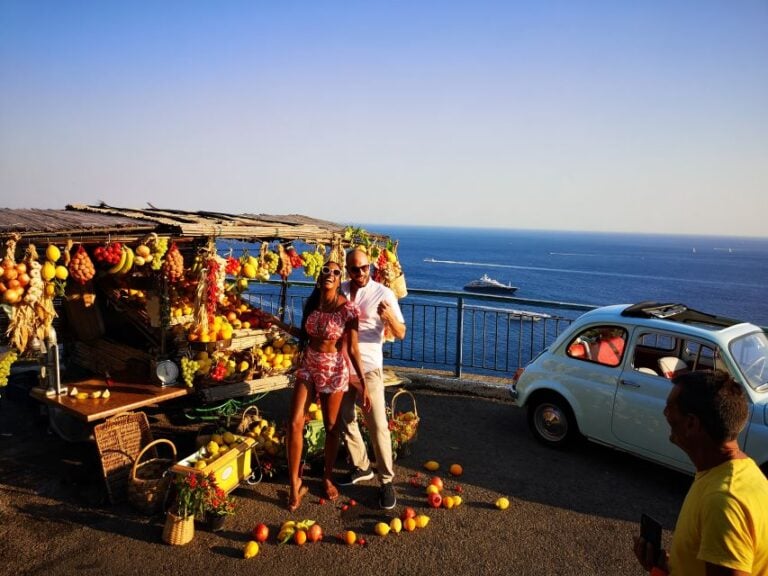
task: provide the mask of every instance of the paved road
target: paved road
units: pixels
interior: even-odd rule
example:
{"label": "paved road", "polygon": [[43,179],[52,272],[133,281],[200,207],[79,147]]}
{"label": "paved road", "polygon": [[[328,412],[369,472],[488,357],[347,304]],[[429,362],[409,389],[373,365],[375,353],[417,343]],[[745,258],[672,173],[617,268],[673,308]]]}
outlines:
{"label": "paved road", "polygon": [[[371,534],[374,523],[392,516],[377,509],[375,481],[344,491],[341,503],[352,497],[361,503],[345,512],[336,504],[319,504],[319,478],[308,478],[311,492],[296,517],[317,519],[327,532],[324,543],[304,546],[265,544],[257,557],[248,561],[241,558],[248,531],[258,522],[265,522],[274,529],[290,516],[285,509],[285,476],[279,476],[254,487],[237,488],[239,510],[221,533],[197,532],[191,544],[178,548],[161,543],[162,518],[144,518],[127,507],[102,504],[103,491],[97,453],[92,445],[67,443],[49,433],[37,407],[29,402],[4,400],[0,405],[0,549],[4,574],[271,574],[398,574],[426,576],[442,574],[609,575],[641,575],[629,548],[641,511],[657,517],[663,524],[667,543],[690,478],[595,445],[583,445],[571,452],[556,452],[537,445],[528,434],[524,413],[505,401],[419,390],[416,394],[421,424],[419,437],[411,455],[397,462],[399,506],[412,505],[432,516],[426,529],[382,539]],[[464,504],[456,510],[428,510],[423,493],[405,482],[428,459],[463,465]],[[156,436],[172,432],[183,456],[193,440],[188,427],[169,430],[162,415],[156,414]],[[285,391],[270,394],[259,404],[269,417],[283,419],[288,401]],[[333,536],[344,529],[352,529],[367,536],[367,547],[346,547]],[[511,507],[502,513],[491,505],[501,494],[510,497]]]}

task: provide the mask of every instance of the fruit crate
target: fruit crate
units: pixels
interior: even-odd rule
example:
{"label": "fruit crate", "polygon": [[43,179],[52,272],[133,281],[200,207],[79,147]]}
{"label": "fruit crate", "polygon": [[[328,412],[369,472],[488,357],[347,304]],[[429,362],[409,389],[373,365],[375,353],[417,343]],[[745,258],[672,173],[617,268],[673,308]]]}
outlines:
{"label": "fruit crate", "polygon": [[233,331],[231,347],[234,350],[240,350],[251,349],[257,346],[261,346],[267,342],[267,334],[265,330],[261,329],[238,329]]}
{"label": "fruit crate", "polygon": [[206,447],[201,448],[191,455],[181,460],[171,468],[172,472],[181,475],[193,473],[203,476],[214,475],[217,485],[223,490],[228,493],[235,489],[241,481],[249,477],[252,473],[251,460],[252,449],[256,441],[250,437],[235,435],[235,441],[226,452],[201,468],[197,468],[195,463],[204,458],[208,458],[209,453]]}

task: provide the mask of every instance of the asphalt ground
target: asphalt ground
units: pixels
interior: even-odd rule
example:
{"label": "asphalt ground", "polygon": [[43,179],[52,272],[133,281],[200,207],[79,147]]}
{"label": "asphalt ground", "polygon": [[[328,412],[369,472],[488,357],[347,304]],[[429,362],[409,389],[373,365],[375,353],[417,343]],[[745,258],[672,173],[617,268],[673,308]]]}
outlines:
{"label": "asphalt ground", "polygon": [[[426,390],[414,390],[421,423],[411,454],[396,461],[398,507],[388,512],[378,509],[376,480],[344,489],[338,502],[320,504],[320,477],[312,472],[305,478],[310,491],[298,513],[290,514],[285,508],[287,478],[282,472],[254,486],[241,485],[233,492],[239,507],[221,532],[197,531],[191,544],[171,547],[161,541],[163,516],[145,517],[127,506],[107,503],[95,444],[87,442],[67,442],[49,431],[47,420],[33,400],[6,397],[0,403],[0,574],[222,574],[395,574],[427,576],[441,574],[608,575],[642,575],[630,548],[643,511],[663,523],[666,545],[691,478],[588,442],[564,453],[537,445],[528,432],[524,412],[505,400]],[[415,473],[428,474],[421,465],[431,458],[441,463],[440,475],[450,491],[460,483],[464,504],[452,510],[428,508],[423,488],[411,487],[408,479]],[[178,404],[149,412],[155,437],[171,437],[183,456],[193,450],[198,426],[179,419]],[[278,545],[274,538],[282,521],[289,519],[316,519],[326,534],[321,544]],[[400,513],[408,505],[432,518],[426,528],[383,538],[373,535],[374,524]],[[242,552],[250,531],[260,521],[270,526],[271,536],[254,559],[243,559]],[[267,418],[285,421],[289,391],[271,392],[258,404]],[[346,546],[336,536],[348,528],[365,537],[366,546]],[[451,463],[461,463],[465,474],[456,480],[446,473]],[[498,497],[507,496],[512,504],[504,512],[493,507]],[[351,498],[359,503],[342,510]]]}

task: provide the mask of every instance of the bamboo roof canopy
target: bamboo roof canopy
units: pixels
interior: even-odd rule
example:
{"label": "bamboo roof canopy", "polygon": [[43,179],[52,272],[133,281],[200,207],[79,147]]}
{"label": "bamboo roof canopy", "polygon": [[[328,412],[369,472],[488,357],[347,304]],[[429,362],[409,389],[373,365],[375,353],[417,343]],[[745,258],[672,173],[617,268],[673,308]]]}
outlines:
{"label": "bamboo roof canopy", "polygon": [[[140,238],[152,233],[192,238],[211,237],[248,241],[295,240],[313,243],[330,243],[334,238],[344,234],[345,226],[331,222],[301,215],[233,214],[203,211],[193,212],[171,209],[148,208],[140,209],[116,207],[102,203],[97,205],[70,204],[64,209],[0,209],[0,237],[20,234],[26,240],[53,240],[67,238],[84,241],[99,241],[104,238],[127,241]],[[371,237],[381,237],[372,233]]]}

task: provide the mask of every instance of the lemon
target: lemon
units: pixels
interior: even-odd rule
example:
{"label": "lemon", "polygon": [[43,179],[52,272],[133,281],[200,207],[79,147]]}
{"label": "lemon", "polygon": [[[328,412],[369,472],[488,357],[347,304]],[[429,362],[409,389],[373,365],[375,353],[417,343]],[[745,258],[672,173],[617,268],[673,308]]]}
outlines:
{"label": "lemon", "polygon": [[454,498],[451,496],[447,496],[442,499],[442,503],[443,507],[447,509],[450,509],[454,508],[455,504]]}
{"label": "lemon", "polygon": [[417,528],[425,528],[429,522],[430,521],[430,517],[423,514],[421,514],[416,516],[415,520]]}
{"label": "lemon", "polygon": [[218,453],[220,449],[219,445],[216,441],[212,440],[206,445],[206,449],[209,454],[214,455]]}
{"label": "lemon", "polygon": [[431,484],[426,487],[426,493],[427,495],[434,494],[439,494],[440,490],[439,487],[433,484]]}
{"label": "lemon", "polygon": [[457,507],[462,504],[463,501],[461,496],[460,495],[457,495],[453,496],[454,507]]}
{"label": "lemon", "polygon": [[244,558],[248,559],[254,557],[259,553],[259,546],[258,542],[254,541],[249,541],[246,545],[244,551]]}
{"label": "lemon", "polygon": [[43,265],[41,269],[41,276],[44,281],[48,282],[55,278],[55,266],[51,261],[46,261]]}
{"label": "lemon", "polygon": [[102,394],[102,398],[105,399],[109,398],[110,396],[111,395],[109,390],[107,389],[105,389]]}
{"label": "lemon", "polygon": [[400,518],[396,517],[391,520],[390,525],[390,530],[395,533],[399,533],[402,529],[402,522]]}
{"label": "lemon", "polygon": [[55,267],[55,277],[60,280],[66,280],[69,274],[68,270],[65,266],[59,265]]}
{"label": "lemon", "polygon": [[506,510],[509,506],[510,504],[509,500],[505,497],[500,497],[500,498],[496,500],[495,505],[499,510]]}
{"label": "lemon", "polygon": [[47,246],[45,253],[47,259],[54,263],[58,261],[61,256],[61,252],[58,247],[52,244]]}
{"label": "lemon", "polygon": [[207,464],[205,460],[201,459],[202,460],[197,460],[194,464],[194,468],[199,470],[205,468]]}
{"label": "lemon", "polygon": [[430,471],[437,471],[440,467],[439,463],[433,460],[431,460],[424,463],[424,468]]}
{"label": "lemon", "polygon": [[374,528],[374,532],[378,535],[383,537],[387,535],[390,531],[390,527],[387,523],[383,522],[378,522]]}

